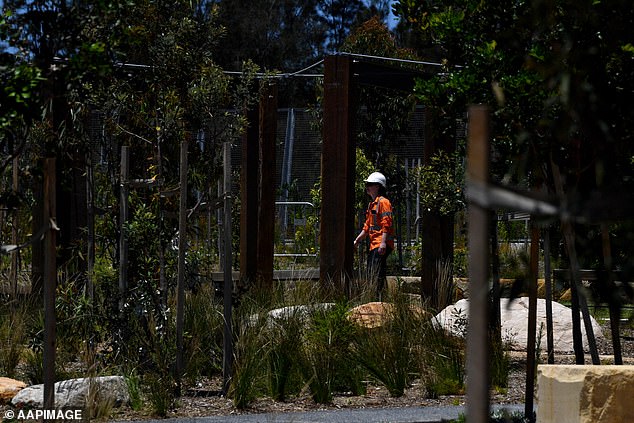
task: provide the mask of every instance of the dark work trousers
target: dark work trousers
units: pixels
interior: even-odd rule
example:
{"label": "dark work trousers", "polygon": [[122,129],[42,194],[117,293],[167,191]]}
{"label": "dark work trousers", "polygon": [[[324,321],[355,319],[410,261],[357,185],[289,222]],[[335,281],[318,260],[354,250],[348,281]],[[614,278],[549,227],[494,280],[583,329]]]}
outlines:
{"label": "dark work trousers", "polygon": [[370,250],[367,259],[367,268],[370,279],[372,281],[376,284],[376,293],[377,299],[381,302],[386,283],[386,272],[387,266],[386,262],[388,257],[392,250],[390,247],[387,247],[385,253],[382,255],[379,254],[379,249],[377,248]]}

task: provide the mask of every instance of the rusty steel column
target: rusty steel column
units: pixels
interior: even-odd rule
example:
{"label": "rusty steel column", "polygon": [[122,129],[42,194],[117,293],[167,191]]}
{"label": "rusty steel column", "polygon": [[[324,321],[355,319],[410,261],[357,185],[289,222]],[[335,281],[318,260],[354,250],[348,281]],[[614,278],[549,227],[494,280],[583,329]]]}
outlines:
{"label": "rusty steel column", "polygon": [[[469,290],[468,328],[467,337],[467,422],[472,423],[485,423],[489,421],[489,354],[487,338],[488,324],[488,286],[489,252],[488,241],[489,211],[469,200],[468,209]],[[489,131],[488,126],[489,114],[487,107],[478,105],[469,107],[468,143],[467,148],[467,185],[485,186],[488,180],[489,142]]]}
{"label": "rusty steel column", "polygon": [[349,56],[337,55],[325,57],[323,116],[323,144],[321,160],[321,175],[322,193],[320,227],[320,276],[322,287],[333,286],[339,294],[348,294],[349,282],[352,275],[353,262],[355,161],[354,122],[355,111],[353,87],[353,59]]}
{"label": "rusty steel column", "polygon": [[258,287],[269,290],[273,288],[273,283],[275,220],[275,150],[277,123],[277,85],[273,82],[265,81],[260,100],[259,129],[259,142],[260,180],[258,225],[256,282]]}

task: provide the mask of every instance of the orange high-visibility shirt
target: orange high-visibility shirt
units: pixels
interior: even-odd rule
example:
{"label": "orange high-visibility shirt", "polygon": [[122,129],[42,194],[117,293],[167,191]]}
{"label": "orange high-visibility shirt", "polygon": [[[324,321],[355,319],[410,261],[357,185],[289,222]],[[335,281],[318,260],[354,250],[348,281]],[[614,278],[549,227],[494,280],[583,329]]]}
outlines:
{"label": "orange high-visibility shirt", "polygon": [[377,196],[375,200],[370,203],[366,212],[366,218],[363,229],[369,236],[370,240],[370,251],[380,247],[383,233],[387,233],[386,245],[394,250],[394,233],[393,226],[392,209],[390,201],[386,197]]}

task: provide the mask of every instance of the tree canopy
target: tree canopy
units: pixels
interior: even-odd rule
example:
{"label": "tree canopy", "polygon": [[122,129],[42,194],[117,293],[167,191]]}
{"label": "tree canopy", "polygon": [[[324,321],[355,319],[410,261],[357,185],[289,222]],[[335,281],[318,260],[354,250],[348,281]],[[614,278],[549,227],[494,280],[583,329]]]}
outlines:
{"label": "tree canopy", "polygon": [[626,1],[596,2],[577,2],[562,0],[554,2],[502,2],[457,1],[430,2],[400,1],[394,7],[403,22],[417,34],[418,48],[434,52],[448,66],[445,74],[429,81],[419,81],[417,94],[421,100],[442,110],[463,109],[470,103],[483,103],[491,106],[495,120],[494,141],[499,157],[507,159],[497,175],[519,181],[527,176],[544,179],[538,170],[551,160],[564,172],[569,190],[581,184],[588,190],[611,187],[615,182],[624,183],[631,178],[633,153],[631,139],[633,121],[632,114],[634,59],[630,30],[634,17],[630,4]]}
{"label": "tree canopy", "polygon": [[[436,1],[424,2],[401,0],[393,6],[400,19],[400,30],[410,35],[400,37],[409,41],[416,50],[445,63],[445,72],[432,79],[419,81],[416,88],[417,98],[448,116],[455,116],[465,112],[469,104],[479,103],[488,105],[491,111],[492,179],[531,189],[545,189],[552,194],[558,193],[558,199],[577,223],[620,222],[611,228],[615,265],[622,269],[632,269],[631,256],[631,209],[626,205],[634,178],[634,145],[632,141],[634,119],[634,53],[631,30],[634,19],[634,11],[628,1],[573,1],[565,0],[526,2]],[[582,266],[602,266],[600,232],[597,227],[589,226],[577,232]]]}

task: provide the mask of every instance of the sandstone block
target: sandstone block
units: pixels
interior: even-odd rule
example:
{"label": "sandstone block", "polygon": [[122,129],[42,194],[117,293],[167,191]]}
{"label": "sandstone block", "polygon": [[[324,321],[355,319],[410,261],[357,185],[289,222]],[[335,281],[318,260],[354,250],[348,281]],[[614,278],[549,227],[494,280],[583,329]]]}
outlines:
{"label": "sandstone block", "polygon": [[6,404],[22,389],[26,387],[26,385],[24,382],[9,378],[5,377],[0,377],[0,404]]}
{"label": "sandstone block", "polygon": [[[370,302],[352,308],[349,313],[349,319],[353,322],[362,327],[370,329],[383,326],[385,324],[391,319],[394,312],[394,304],[383,302]],[[415,316],[422,319],[429,319],[432,317],[421,307],[411,303],[409,306],[412,313]]]}
{"label": "sandstone block", "polygon": [[538,369],[537,412],[537,423],[625,423],[634,422],[634,407],[632,407],[632,398],[634,398],[634,365],[539,365]]}

